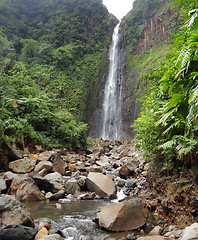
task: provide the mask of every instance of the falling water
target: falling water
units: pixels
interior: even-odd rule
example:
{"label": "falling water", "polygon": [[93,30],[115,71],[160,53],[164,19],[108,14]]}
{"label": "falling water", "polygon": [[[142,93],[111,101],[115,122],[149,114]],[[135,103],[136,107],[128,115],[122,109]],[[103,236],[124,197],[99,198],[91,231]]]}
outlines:
{"label": "falling water", "polygon": [[112,41],[109,54],[110,60],[109,72],[104,91],[103,114],[103,118],[102,133],[101,135],[103,139],[110,139],[108,140],[116,139],[120,139],[121,131],[121,79],[122,81],[121,74],[121,70],[122,64],[123,54],[121,50],[121,39],[122,39],[120,31],[120,22],[115,28],[113,34]]}

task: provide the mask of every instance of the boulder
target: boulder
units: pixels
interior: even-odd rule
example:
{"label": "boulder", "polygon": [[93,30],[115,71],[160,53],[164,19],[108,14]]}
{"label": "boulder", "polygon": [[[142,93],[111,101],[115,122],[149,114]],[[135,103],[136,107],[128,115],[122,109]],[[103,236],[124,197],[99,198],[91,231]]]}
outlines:
{"label": "boulder", "polygon": [[135,159],[131,157],[125,157],[121,159],[123,160],[122,161],[123,165],[127,166],[130,171],[132,171],[138,167],[140,163],[138,159]]}
{"label": "boulder", "polygon": [[103,167],[107,167],[110,166],[109,159],[107,156],[101,156],[99,161],[96,161],[96,164]]}
{"label": "boulder", "polygon": [[13,172],[20,173],[27,173],[31,172],[34,168],[36,163],[36,161],[29,158],[23,158],[25,159],[21,159],[14,161],[10,162],[9,165],[9,170],[10,168]]}
{"label": "boulder", "polygon": [[181,238],[181,240],[197,240],[198,238],[198,223],[196,223],[198,222],[194,223],[190,226],[185,228],[183,232],[183,234]]}
{"label": "boulder", "polygon": [[98,213],[96,218],[98,221],[100,226],[108,230],[113,231],[124,231],[133,230],[138,228],[142,226],[146,223],[146,215],[143,210],[142,200],[138,198],[134,198],[127,201],[125,201],[113,204],[103,207],[99,213]]}
{"label": "boulder", "polygon": [[48,180],[48,181],[53,183],[56,182],[62,184],[64,184],[64,182],[63,178],[61,174],[57,172],[52,173],[48,174],[43,178],[47,180]]}
{"label": "boulder", "polygon": [[23,175],[25,176],[19,176],[12,181],[9,191],[9,194],[15,196],[17,200],[22,201],[43,201],[45,200],[45,196],[44,195],[40,190],[31,177],[27,175]]}
{"label": "boulder", "polygon": [[18,175],[11,172],[12,171],[8,171],[4,173],[4,177],[2,177],[6,180],[12,180],[18,176]]}
{"label": "boulder", "polygon": [[50,200],[59,200],[60,198],[64,198],[65,197],[65,193],[66,193],[65,189],[63,189],[59,191],[52,195],[52,197],[50,197]]}
{"label": "boulder", "polygon": [[34,238],[36,234],[36,230],[35,230],[32,228],[24,226],[18,225],[9,225],[4,228],[1,228],[0,231],[0,239],[3,240],[34,240]]}
{"label": "boulder", "polygon": [[119,169],[119,173],[120,177],[125,178],[131,174],[131,170],[126,166],[123,166]]}
{"label": "boulder", "polygon": [[107,176],[101,173],[90,172],[86,180],[86,185],[88,190],[92,192],[94,192],[98,195],[104,198],[108,199],[112,199],[116,198],[116,187],[113,181],[110,176]]}
{"label": "boulder", "polygon": [[79,185],[78,184],[77,180],[76,180],[73,178],[72,178],[68,180],[65,185],[66,193],[69,194],[75,194],[76,192],[81,190]]}
{"label": "boulder", "polygon": [[151,232],[149,232],[150,237],[151,236],[154,236],[161,235],[163,231],[163,228],[159,226],[155,226],[154,229],[153,228]]}
{"label": "boulder", "polygon": [[9,161],[13,161],[18,159],[22,159],[22,156],[21,151],[16,150],[13,145],[9,142],[8,141],[4,141],[2,148],[5,155],[8,157]]}
{"label": "boulder", "polygon": [[40,153],[38,157],[38,161],[48,161],[50,158],[52,154],[52,152],[51,151],[48,151]]}
{"label": "boulder", "polygon": [[104,150],[103,147],[97,147],[93,149],[93,153],[92,151],[91,157],[95,159],[99,159],[102,154],[104,154]]}
{"label": "boulder", "polygon": [[65,240],[58,234],[53,234],[46,236],[39,240]]}
{"label": "boulder", "polygon": [[46,180],[50,183],[53,184],[53,188],[52,191],[50,190],[52,193],[56,193],[61,190],[64,189],[64,184],[65,182],[62,175],[60,173],[56,172],[48,174],[43,178]]}
{"label": "boulder", "polygon": [[46,169],[46,173],[48,173],[52,170],[53,166],[52,162],[44,160],[40,162],[36,165],[36,166],[34,170],[34,172],[38,173],[44,169]]}
{"label": "boulder", "polygon": [[46,192],[50,191],[48,192],[53,192],[54,187],[53,183],[50,183],[50,182],[39,175],[35,175],[33,176],[33,180],[34,180],[36,184],[42,192],[42,190]]}
{"label": "boulder", "polygon": [[5,192],[7,188],[5,180],[0,178],[0,193],[1,193]]}
{"label": "boulder", "polygon": [[8,195],[4,195],[0,197],[0,227],[4,227],[11,224],[26,225],[24,226],[34,227],[34,223],[32,218],[31,217],[29,212],[27,212],[27,211],[15,197]]}
{"label": "boulder", "polygon": [[57,154],[52,155],[51,159],[53,163],[53,171],[56,172],[60,173],[62,175],[66,174],[65,173],[66,164],[65,162],[61,157],[60,153],[55,153]]}
{"label": "boulder", "polygon": [[36,233],[35,240],[43,239],[42,238],[48,235],[48,230],[44,227],[42,227],[37,234]]}
{"label": "boulder", "polygon": [[161,236],[148,236],[146,237],[140,237],[136,239],[138,240],[172,240],[170,238]]}

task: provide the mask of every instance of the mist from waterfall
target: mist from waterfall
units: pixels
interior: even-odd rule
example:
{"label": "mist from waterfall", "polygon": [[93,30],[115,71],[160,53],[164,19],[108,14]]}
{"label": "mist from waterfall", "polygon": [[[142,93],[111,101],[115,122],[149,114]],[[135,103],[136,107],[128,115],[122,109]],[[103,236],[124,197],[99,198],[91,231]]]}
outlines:
{"label": "mist from waterfall", "polygon": [[102,119],[102,128],[101,137],[108,140],[119,139],[121,138],[121,126],[122,128],[121,119],[121,100],[122,80],[122,76],[121,72],[123,55],[120,45],[121,45],[122,36],[120,28],[120,23],[118,23],[115,28],[113,33],[111,47],[110,45],[109,58],[110,61],[108,77],[105,85],[104,94],[103,110]]}

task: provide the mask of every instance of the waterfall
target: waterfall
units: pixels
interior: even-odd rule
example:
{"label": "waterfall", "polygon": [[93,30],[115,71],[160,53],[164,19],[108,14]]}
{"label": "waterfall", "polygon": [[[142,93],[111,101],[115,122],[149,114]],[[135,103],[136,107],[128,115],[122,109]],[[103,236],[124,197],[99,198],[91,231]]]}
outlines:
{"label": "waterfall", "polygon": [[120,23],[118,23],[115,28],[113,33],[111,46],[110,47],[109,55],[110,61],[108,77],[105,85],[104,94],[103,110],[102,119],[102,127],[101,138],[111,140],[116,139],[120,139],[121,137],[121,97],[122,83],[121,85],[122,77],[121,71],[123,59],[123,54],[121,48],[121,43],[122,37],[120,29]]}

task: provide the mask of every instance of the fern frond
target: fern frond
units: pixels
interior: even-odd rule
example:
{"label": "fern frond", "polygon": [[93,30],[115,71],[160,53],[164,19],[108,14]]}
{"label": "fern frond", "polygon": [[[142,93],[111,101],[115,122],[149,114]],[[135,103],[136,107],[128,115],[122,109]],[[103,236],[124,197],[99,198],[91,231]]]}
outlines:
{"label": "fern frond", "polygon": [[173,139],[169,141],[168,141],[163,144],[158,146],[158,149],[162,149],[165,150],[170,149],[176,146],[176,141],[177,140]]}
{"label": "fern frond", "polygon": [[186,155],[193,151],[196,147],[198,145],[198,141],[194,139],[188,139],[188,138],[184,136],[180,136],[183,138],[178,138],[179,142],[178,141],[178,146],[176,147],[176,151],[177,151],[180,158],[183,156],[181,155]]}
{"label": "fern frond", "polygon": [[189,98],[189,103],[190,103],[196,100],[197,98],[198,100],[198,84],[193,90]]}
{"label": "fern frond", "polygon": [[196,22],[198,15],[198,9],[193,9],[195,10],[191,10],[189,13],[189,15],[192,15],[192,17],[186,22],[185,26],[188,28],[192,28],[196,23]]}

